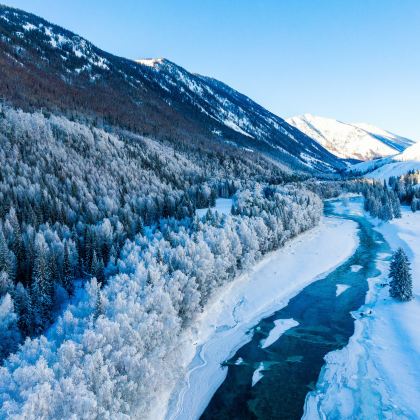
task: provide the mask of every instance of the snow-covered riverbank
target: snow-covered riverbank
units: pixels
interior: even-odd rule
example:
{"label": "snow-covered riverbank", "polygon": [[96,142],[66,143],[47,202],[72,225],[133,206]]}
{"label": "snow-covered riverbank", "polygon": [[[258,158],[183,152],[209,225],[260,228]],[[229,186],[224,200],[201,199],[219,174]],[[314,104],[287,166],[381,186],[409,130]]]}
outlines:
{"label": "snow-covered riverbank", "polygon": [[380,286],[388,282],[387,276],[389,264],[384,254],[376,263],[381,275],[369,280],[370,289],[366,299],[366,304],[355,314],[358,318],[355,324],[355,332],[348,345],[344,349],[328,354],[326,358],[327,363],[321,374],[316,391],[307,396],[304,419],[347,419],[362,418],[413,419],[420,418],[420,328],[420,214],[404,210],[402,218],[377,225],[377,230],[382,234],[393,250],[400,246],[405,249],[412,263],[415,300],[407,303],[400,303],[389,298],[388,287]]}
{"label": "snow-covered riverbank", "polygon": [[248,330],[262,318],[287,305],[288,300],[308,284],[339,265],[352,254],[358,243],[355,222],[334,218],[323,218],[320,225],[289,242],[285,247],[267,256],[249,273],[242,276],[216,294],[196,323],[194,330],[184,337],[184,356],[185,375],[173,392],[166,414],[166,419],[197,419],[207,405],[213,394],[223,381],[227,372],[227,368],[221,367],[221,363],[234,354],[236,350],[249,340]]}

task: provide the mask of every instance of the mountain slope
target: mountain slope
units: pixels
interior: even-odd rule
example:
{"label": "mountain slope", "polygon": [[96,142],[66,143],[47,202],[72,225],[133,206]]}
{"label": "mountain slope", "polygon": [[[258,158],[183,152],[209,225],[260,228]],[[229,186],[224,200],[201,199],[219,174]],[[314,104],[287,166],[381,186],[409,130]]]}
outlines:
{"label": "mountain slope", "polygon": [[409,171],[420,170],[420,142],[417,142],[403,151],[403,152],[394,156],[393,156],[353,165],[347,170],[351,173],[363,175],[367,178],[380,179],[387,179],[393,176],[398,176],[407,174]]}
{"label": "mountain slope", "polygon": [[243,95],[223,84],[210,78],[192,74],[168,60],[160,59],[134,61],[114,56],[97,48],[86,40],[70,32],[31,14],[0,5],[0,94],[8,103],[29,110],[42,108],[72,116],[87,116],[100,124],[116,124],[145,135],[174,144],[179,148],[213,147],[223,147],[227,144],[249,151],[258,152],[286,167],[302,171],[332,171],[343,168],[343,163],[306,135]]}
{"label": "mountain slope", "polygon": [[286,119],[289,123],[317,141],[324,147],[332,153],[339,157],[347,159],[368,160],[397,154],[413,143],[413,141],[373,126],[361,123],[355,124],[344,123],[333,119],[304,114],[304,115]]}

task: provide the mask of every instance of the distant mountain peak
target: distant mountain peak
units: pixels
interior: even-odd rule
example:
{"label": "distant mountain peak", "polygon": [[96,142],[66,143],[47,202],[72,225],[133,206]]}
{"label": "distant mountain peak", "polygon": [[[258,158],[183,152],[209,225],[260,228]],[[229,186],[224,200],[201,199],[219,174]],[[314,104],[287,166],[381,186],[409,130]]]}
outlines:
{"label": "distant mountain peak", "polygon": [[288,118],[286,121],[311,137],[332,153],[341,158],[350,159],[363,160],[362,161],[394,155],[402,151],[414,143],[413,141],[377,127],[364,123],[353,124],[340,121],[331,118],[316,116],[309,113],[302,114],[304,115]]}

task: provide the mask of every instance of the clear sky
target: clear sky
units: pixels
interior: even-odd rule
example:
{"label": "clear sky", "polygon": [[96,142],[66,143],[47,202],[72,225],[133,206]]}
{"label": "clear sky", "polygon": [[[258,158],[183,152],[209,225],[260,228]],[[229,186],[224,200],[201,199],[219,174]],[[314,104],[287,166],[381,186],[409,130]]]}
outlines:
{"label": "clear sky", "polygon": [[166,57],[189,70],[217,78],[246,94],[283,118],[307,112],[348,122],[367,122],[420,141],[420,0],[119,0],[0,0],[4,3],[35,13],[83,36],[104,50],[129,58]]}

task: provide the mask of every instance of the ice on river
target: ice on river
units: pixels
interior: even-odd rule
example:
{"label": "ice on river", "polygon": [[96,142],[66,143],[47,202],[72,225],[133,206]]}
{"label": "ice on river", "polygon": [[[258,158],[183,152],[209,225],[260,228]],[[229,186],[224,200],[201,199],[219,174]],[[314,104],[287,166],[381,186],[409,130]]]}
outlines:
{"label": "ice on river", "polygon": [[[286,306],[289,300],[310,283],[334,269],[352,254],[357,246],[356,223],[333,217],[323,217],[319,226],[303,234],[288,242],[285,247],[268,255],[248,272],[216,293],[197,319],[194,330],[185,336],[185,345],[183,349],[185,368],[185,374],[173,391],[164,417],[169,420],[192,419],[199,418],[217,389],[226,377],[227,367],[222,364],[234,355],[236,351],[252,338],[248,332],[263,318]],[[198,346],[193,346],[188,343],[198,342]],[[225,329],[219,327],[227,325],[231,327]],[[168,402],[162,401],[162,405]]]}
{"label": "ice on river", "polygon": [[336,296],[338,296],[342,294],[343,292],[349,288],[351,287],[349,285],[341,284],[337,284],[336,287]]}
{"label": "ice on river", "polygon": [[369,289],[366,299],[366,304],[359,310],[370,315],[359,317],[355,323],[355,332],[347,346],[326,356],[326,365],[321,373],[316,390],[310,393],[306,399],[303,419],[325,418],[350,419],[360,418],[413,419],[419,418],[420,408],[420,337],[419,333],[420,317],[420,212],[413,213],[404,208],[401,219],[395,219],[387,223],[379,223],[377,228],[393,250],[402,247],[406,252],[412,264],[414,301],[404,303],[398,302],[389,297],[388,287],[382,287],[388,280],[389,262],[387,253],[380,254],[376,264],[381,273],[378,277],[369,279]]}
{"label": "ice on river", "polygon": [[260,362],[257,369],[254,372],[252,378],[252,387],[256,385],[263,377],[263,373],[262,372],[264,369],[264,362]]}
{"label": "ice on river", "polygon": [[281,335],[289,329],[299,325],[299,323],[291,318],[289,319],[280,319],[274,321],[275,327],[271,330],[270,330],[269,334],[266,339],[261,340],[261,348],[267,348],[279,339]]}
{"label": "ice on river", "polygon": [[363,267],[360,265],[353,265],[350,267],[352,272],[356,272],[360,271]]}

